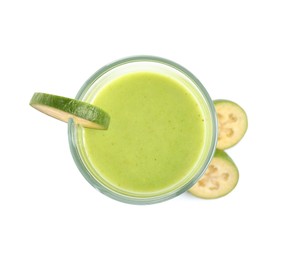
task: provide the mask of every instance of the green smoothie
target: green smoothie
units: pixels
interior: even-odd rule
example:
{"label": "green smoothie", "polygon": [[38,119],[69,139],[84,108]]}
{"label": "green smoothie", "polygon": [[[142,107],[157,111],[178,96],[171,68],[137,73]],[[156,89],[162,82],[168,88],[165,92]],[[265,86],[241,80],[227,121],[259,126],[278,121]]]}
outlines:
{"label": "green smoothie", "polygon": [[89,165],[97,171],[93,176],[101,181],[105,186],[114,188],[122,193],[145,194],[154,194],[173,189],[182,183],[188,181],[191,176],[196,175],[193,169],[202,153],[205,141],[205,129],[203,113],[193,94],[180,82],[170,77],[154,72],[132,72],[115,79],[102,88],[96,95],[92,103],[108,112],[111,117],[110,125],[108,130],[83,129],[82,135],[85,153]]}

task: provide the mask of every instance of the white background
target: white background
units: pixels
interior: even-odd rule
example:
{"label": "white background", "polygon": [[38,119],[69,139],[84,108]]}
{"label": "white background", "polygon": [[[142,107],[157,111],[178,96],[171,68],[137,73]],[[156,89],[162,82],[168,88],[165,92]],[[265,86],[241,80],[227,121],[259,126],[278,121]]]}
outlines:
{"label": "white background", "polygon": [[[284,209],[285,189],[284,153],[285,139],[284,90],[285,82],[285,10],[281,1],[223,1],[219,0],[213,1],[154,1],[107,1],[26,1],[0,1],[0,83],[1,91],[0,112],[1,118],[0,219],[0,259],[187,259],[220,259],[285,259],[284,243],[285,239]],[[170,59],[189,69],[205,86],[213,99],[222,98],[234,100],[247,111],[249,122],[248,132],[240,144],[227,151],[240,169],[240,180],[235,190],[226,197],[214,200],[201,200],[186,194],[164,203],[148,206],[129,205],[114,201],[101,194],[88,184],[77,169],[70,154],[67,138],[67,125],[37,112],[29,106],[29,101],[34,92],[39,91],[73,97],[88,77],[101,67],[115,60],[128,56],[140,54],[154,55]]]}

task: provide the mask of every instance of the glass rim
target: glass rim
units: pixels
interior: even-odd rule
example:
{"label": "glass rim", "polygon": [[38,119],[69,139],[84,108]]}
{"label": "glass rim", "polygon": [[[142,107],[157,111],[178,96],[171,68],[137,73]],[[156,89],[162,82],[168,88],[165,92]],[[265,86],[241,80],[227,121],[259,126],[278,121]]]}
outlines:
{"label": "glass rim", "polygon": [[71,153],[76,164],[81,173],[91,185],[107,196],[119,201],[131,204],[152,204],[168,200],[177,196],[185,192],[197,182],[205,172],[215,152],[217,140],[217,121],[216,114],[213,102],[204,86],[202,84],[190,71],[178,64],[170,60],[163,58],[154,56],[142,55],[140,56],[133,56],[117,60],[101,68],[88,78],[76,95],[76,99],[82,99],[86,93],[92,86],[96,80],[109,71],[117,67],[134,62],[151,62],[163,64],[169,66],[183,74],[188,78],[193,81],[203,97],[210,113],[210,117],[212,122],[212,135],[210,139],[211,144],[210,144],[207,156],[197,172],[193,176],[191,179],[175,190],[158,196],[148,197],[150,196],[143,197],[129,196],[107,188],[93,177],[82,160],[76,144],[76,126],[71,118],[68,123],[68,136]]}

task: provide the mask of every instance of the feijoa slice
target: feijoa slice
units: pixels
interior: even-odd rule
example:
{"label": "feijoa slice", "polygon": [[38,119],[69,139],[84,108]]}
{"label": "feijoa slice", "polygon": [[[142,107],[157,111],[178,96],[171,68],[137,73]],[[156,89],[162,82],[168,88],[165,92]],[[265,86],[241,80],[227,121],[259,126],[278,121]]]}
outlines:
{"label": "feijoa slice", "polygon": [[43,93],[34,93],[34,94],[29,104],[36,109],[50,116],[60,120],[66,122],[71,118],[75,121],[74,122],[88,128],[107,129],[109,124],[110,118],[108,114],[100,108],[97,107],[85,102],[60,96]]}
{"label": "feijoa slice", "polygon": [[246,132],[248,124],[247,116],[243,108],[236,103],[232,101],[226,100],[215,100],[214,103],[217,115],[218,121],[218,135],[217,148],[222,150],[227,149],[235,145],[242,139]]}
{"label": "feijoa slice", "polygon": [[205,173],[197,183],[189,189],[189,192],[198,197],[206,199],[211,199],[218,198],[224,196],[229,193],[234,189],[238,182],[239,177],[239,173],[238,169],[233,161],[225,152],[220,150],[216,150],[213,158],[208,168]]}

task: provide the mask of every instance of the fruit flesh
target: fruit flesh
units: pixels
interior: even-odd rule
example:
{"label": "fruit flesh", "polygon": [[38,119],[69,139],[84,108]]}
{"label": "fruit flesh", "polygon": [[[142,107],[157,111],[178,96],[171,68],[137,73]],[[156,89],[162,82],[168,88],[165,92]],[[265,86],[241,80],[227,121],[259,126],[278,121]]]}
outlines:
{"label": "fruit flesh", "polygon": [[239,174],[238,170],[236,166],[230,157],[223,151],[217,150],[208,168],[203,176],[189,191],[189,192],[198,197],[207,199],[211,199],[218,198],[224,196],[233,190],[237,184],[239,178]]}
{"label": "fruit flesh", "polygon": [[69,119],[72,118],[76,124],[79,124],[85,127],[91,128],[102,129],[107,129],[109,124],[110,119],[108,114],[101,109],[90,104],[80,101],[60,96],[53,95],[44,93],[35,93],[30,101],[30,105],[36,109],[50,116],[65,122],[68,122]]}
{"label": "fruit flesh", "polygon": [[217,148],[222,150],[227,149],[233,146],[239,142],[243,137],[247,129],[247,116],[244,110],[237,104],[231,101],[227,100],[215,100],[214,103],[217,115],[218,121],[218,137]]}

